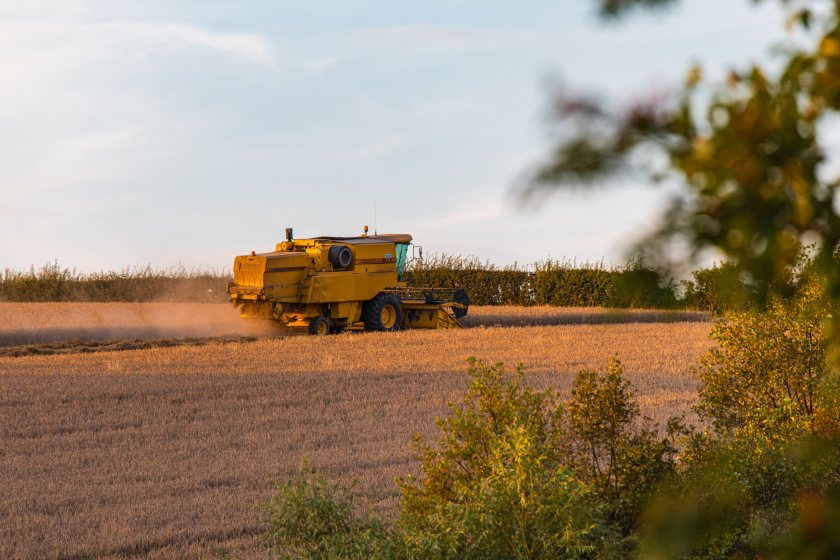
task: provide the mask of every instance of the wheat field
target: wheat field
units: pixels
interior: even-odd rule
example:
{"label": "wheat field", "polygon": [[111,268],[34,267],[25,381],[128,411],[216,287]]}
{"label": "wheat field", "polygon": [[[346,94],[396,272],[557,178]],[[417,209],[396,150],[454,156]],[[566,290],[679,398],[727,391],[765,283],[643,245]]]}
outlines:
{"label": "wheat field", "polygon": [[[0,558],[209,558],[219,546],[244,558],[259,557],[260,504],[269,499],[275,477],[292,475],[304,459],[347,484],[371,507],[392,516],[398,503],[393,478],[413,472],[416,466],[409,443],[415,433],[434,435],[434,418],[447,413],[446,402],[458,400],[467,384],[466,360],[469,355],[526,367],[528,383],[567,393],[576,370],[602,367],[616,353],[625,365],[644,412],[660,422],[674,414],[690,413],[696,386],[689,369],[709,347],[710,323],[702,316],[592,310],[474,308],[464,330],[276,337],[107,352],[92,352],[0,358]],[[246,334],[230,307],[209,305],[186,308],[171,322],[153,304],[0,304],[0,344],[38,343],[41,330],[60,329],[89,337],[140,333],[149,336],[217,336]]]}

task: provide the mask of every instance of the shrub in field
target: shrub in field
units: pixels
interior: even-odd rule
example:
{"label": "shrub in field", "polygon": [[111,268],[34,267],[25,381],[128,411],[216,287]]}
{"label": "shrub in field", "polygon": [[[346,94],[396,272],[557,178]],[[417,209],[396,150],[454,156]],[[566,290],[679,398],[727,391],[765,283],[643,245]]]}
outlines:
{"label": "shrub in field", "polygon": [[473,359],[470,366],[471,384],[462,402],[452,406],[450,415],[438,421],[439,437],[435,443],[416,440],[421,475],[399,480],[403,504],[398,521],[391,525],[357,514],[340,488],[306,473],[294,481],[279,485],[270,505],[268,544],[285,558],[354,558],[363,557],[467,559],[607,558],[624,557],[633,551],[634,518],[651,491],[673,468],[672,446],[652,429],[638,424],[638,408],[618,360],[612,362],[607,373],[579,372],[570,403],[560,403],[552,390],[538,391],[526,387],[521,369],[507,374],[502,364],[488,365]]}
{"label": "shrub in field", "polygon": [[795,297],[786,301],[771,299],[765,312],[754,311],[737,314],[716,326],[712,336],[720,345],[705,356],[698,370],[701,382],[698,412],[710,428],[702,432],[688,432],[681,467],[683,482],[672,492],[664,493],[648,513],[647,532],[642,551],[649,557],[668,558],[795,557],[805,549],[838,551],[836,537],[839,504],[834,500],[840,490],[840,423],[836,407],[840,399],[836,372],[827,367],[826,352],[828,341],[822,326],[833,307],[827,304],[819,278],[806,275],[798,285]]}
{"label": "shrub in field", "polygon": [[273,497],[266,506],[266,517],[269,527],[263,538],[264,543],[274,556],[285,560],[306,559],[356,559],[361,560],[394,557],[389,547],[389,535],[383,523],[374,517],[360,515],[355,511],[351,500],[340,486],[327,480],[317,472],[304,466],[294,480],[278,482]]}
{"label": "shrub in field", "polygon": [[465,558],[594,558],[605,543],[606,530],[602,523],[598,501],[590,488],[568,468],[547,464],[547,458],[539,453],[526,428],[520,426],[505,433],[494,445],[482,477],[455,489],[447,498],[424,505],[425,514],[407,513],[403,519],[402,544],[409,557]]}
{"label": "shrub in field", "polygon": [[692,272],[692,279],[683,281],[684,294],[683,298],[684,306],[717,314],[727,311],[743,311],[751,301],[756,299],[750,287],[741,282],[738,269],[731,263],[716,263],[710,268],[699,269]]}
{"label": "shrub in field", "polygon": [[623,369],[618,359],[612,359],[605,375],[592,371],[580,371],[574,382],[565,420],[568,426],[566,437],[571,463],[584,480],[593,486],[605,507],[605,519],[624,536],[630,536],[635,529],[636,520],[645,502],[661,482],[675,471],[675,455],[677,450],[669,437],[662,437],[649,420],[639,418],[639,408],[633,397],[632,386],[623,377]]}
{"label": "shrub in field", "polygon": [[508,377],[500,363],[490,367],[473,360],[470,370],[472,382],[462,405],[452,407],[451,417],[439,420],[440,439],[435,447],[418,439],[417,445],[421,462],[421,477],[401,480],[403,504],[400,522],[404,547],[412,557],[463,558],[570,558],[593,557],[604,547],[608,531],[601,517],[602,507],[591,487],[571,470],[564,452],[561,416],[563,412],[551,391],[539,392],[523,386],[521,369]]}
{"label": "shrub in field", "polygon": [[626,267],[614,271],[611,277],[606,306],[624,308],[647,308],[670,309],[678,306],[674,284],[669,281],[665,281],[657,271],[643,267],[639,261],[630,262]]}
{"label": "shrub in field", "polygon": [[813,416],[819,395],[817,388],[828,372],[826,353],[828,341],[824,333],[826,320],[830,311],[818,277],[804,279],[796,297],[788,300],[777,298],[771,299],[765,312],[744,312],[733,315],[716,325],[711,336],[719,345],[704,357],[697,372],[701,381],[699,413],[720,431],[730,430],[751,421],[749,416],[759,411],[788,407],[799,416]]}

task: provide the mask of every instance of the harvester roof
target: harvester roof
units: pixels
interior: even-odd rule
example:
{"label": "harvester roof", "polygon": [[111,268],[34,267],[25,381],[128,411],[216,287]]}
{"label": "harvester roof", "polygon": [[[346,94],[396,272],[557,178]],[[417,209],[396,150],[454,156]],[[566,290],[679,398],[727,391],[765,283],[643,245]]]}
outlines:
{"label": "harvester roof", "polygon": [[370,244],[386,242],[393,243],[410,243],[412,240],[412,236],[408,234],[380,234],[376,235],[349,237],[321,236],[311,239],[315,240],[332,241],[338,241],[353,244]]}

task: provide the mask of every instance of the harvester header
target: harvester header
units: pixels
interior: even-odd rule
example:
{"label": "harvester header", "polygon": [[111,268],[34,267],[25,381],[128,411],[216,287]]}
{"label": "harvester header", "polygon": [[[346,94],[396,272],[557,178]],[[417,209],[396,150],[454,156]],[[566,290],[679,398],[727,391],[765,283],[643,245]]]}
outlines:
{"label": "harvester header", "polygon": [[311,334],[323,335],[348,329],[390,331],[406,328],[461,328],[458,319],[466,315],[470,300],[463,289],[408,288],[404,278],[409,251],[413,254],[412,236],[407,234],[388,234],[368,235],[366,225],[363,235],[355,237],[324,236],[295,240],[292,228],[286,228],[286,239],[277,244],[274,251],[236,257],[233,265],[234,281],[227,285],[232,304],[240,309],[241,317],[271,319],[289,327],[306,327]]}

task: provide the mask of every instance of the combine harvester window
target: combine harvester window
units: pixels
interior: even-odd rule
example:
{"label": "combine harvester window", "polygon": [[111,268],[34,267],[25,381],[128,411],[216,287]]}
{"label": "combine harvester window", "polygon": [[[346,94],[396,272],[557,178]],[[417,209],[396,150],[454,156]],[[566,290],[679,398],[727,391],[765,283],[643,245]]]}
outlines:
{"label": "combine harvester window", "polygon": [[398,277],[398,281],[403,281],[403,276],[405,268],[408,248],[408,245],[404,243],[397,243],[396,246],[396,268]]}

